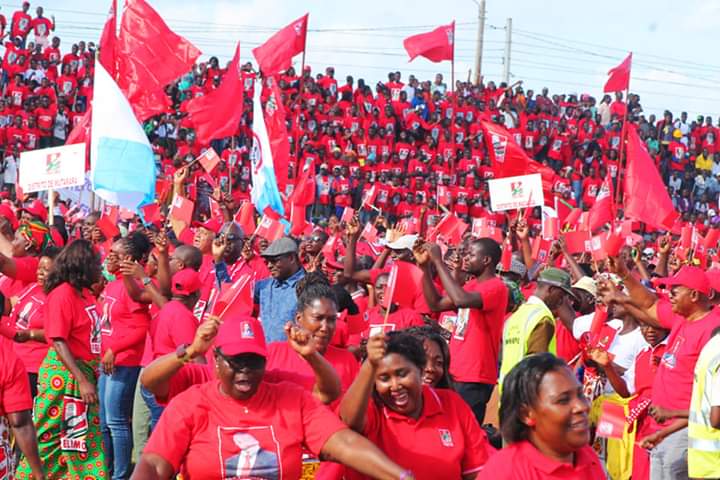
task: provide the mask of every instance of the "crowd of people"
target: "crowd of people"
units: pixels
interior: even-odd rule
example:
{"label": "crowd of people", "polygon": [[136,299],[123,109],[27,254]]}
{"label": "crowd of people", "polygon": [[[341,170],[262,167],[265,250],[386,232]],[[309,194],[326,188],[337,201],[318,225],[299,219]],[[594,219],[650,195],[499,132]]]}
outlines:
{"label": "crowd of people", "polygon": [[[520,84],[446,84],[440,73],[430,82],[393,72],[373,86],[351,76],[338,83],[332,67],[314,75],[309,65],[262,81],[278,83],[287,123],[290,153],[284,201],[306,211],[306,229],[277,232],[261,227],[269,213],[250,210],[253,88],[260,88],[252,63],[242,67],[245,112],[235,135],[199,144],[186,102],[216,89],[227,71],[214,56],[166,88],[173,109],[144,123],[158,166],[156,209],[142,212],[92,211],[58,195],[50,212],[44,198],[15,191],[20,152],[63,144],[91,102],[95,45],[79,41],[64,54],[52,20],[25,2],[9,23],[0,15],[0,36],[9,31],[3,63],[0,133],[4,182],[0,207],[0,478],[227,479],[338,478],[421,479],[651,479],[720,478],[720,275],[717,254],[720,182],[718,131],[711,118],[644,114],[638,95],[594,98],[590,95],[536,93]],[[497,173],[479,119],[503,125],[522,150],[554,172],[552,182],[544,178],[545,204],[586,211],[593,206],[606,177],[622,184],[623,122],[635,123],[681,217],[672,231],[618,217],[629,242],[603,258],[570,248],[564,234],[584,227],[570,221],[544,254],[539,253],[542,222],[539,208],[518,212],[492,212],[486,182]],[[194,202],[190,223],[173,218],[169,208],[180,197]],[[211,146],[222,160],[209,171],[195,159]],[[701,239],[716,238],[704,249],[684,234],[689,227]],[[451,218],[457,223],[453,232],[441,229]]]}

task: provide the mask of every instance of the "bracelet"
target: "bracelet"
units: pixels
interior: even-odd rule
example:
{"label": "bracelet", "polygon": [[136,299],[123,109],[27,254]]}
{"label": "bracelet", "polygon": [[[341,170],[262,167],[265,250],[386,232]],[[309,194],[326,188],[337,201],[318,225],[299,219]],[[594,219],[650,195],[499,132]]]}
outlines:
{"label": "bracelet", "polygon": [[34,340],[34,333],[31,329],[29,332],[29,338],[30,340]]}
{"label": "bracelet", "polygon": [[400,475],[398,480],[410,480],[415,478],[413,472],[410,470],[404,470]]}

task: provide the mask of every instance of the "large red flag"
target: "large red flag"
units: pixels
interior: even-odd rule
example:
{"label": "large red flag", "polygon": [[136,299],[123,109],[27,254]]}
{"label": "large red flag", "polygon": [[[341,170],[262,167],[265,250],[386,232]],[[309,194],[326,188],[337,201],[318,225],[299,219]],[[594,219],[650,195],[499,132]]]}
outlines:
{"label": "large red flag", "polygon": [[313,160],[306,159],[298,177],[297,182],[289,199],[289,203],[300,206],[305,206],[312,205],[315,200],[316,189],[315,176],[315,164]]}
{"label": "large red flag", "polygon": [[[158,13],[143,0],[128,0],[123,14],[117,46],[118,84],[126,94],[138,117],[143,120],[152,115],[166,111],[168,105],[164,101],[153,108],[156,103],[155,98],[166,97],[163,90],[165,86],[190,70],[195,61],[202,54],[193,44],[170,30]],[[143,105],[142,116],[135,107],[135,102]],[[142,98],[148,95],[154,97],[152,101]]]}
{"label": "large red flag", "polygon": [[110,10],[99,41],[99,53],[98,57],[100,62],[109,74],[116,79],[117,69],[117,64],[116,47],[117,43],[116,22],[117,0],[112,0]]}
{"label": "large red flag", "polygon": [[655,164],[633,125],[627,125],[627,162],[624,183],[623,200],[625,217],[638,220],[657,228],[670,229],[678,216],[665,186]]}
{"label": "large red flag", "polygon": [[496,178],[524,175],[528,171],[528,166],[531,161],[524,149],[519,146],[514,140],[511,134],[502,126],[486,120],[481,119],[480,123],[487,143],[489,155]]}
{"label": "large red flag", "polygon": [[195,128],[197,142],[202,145],[209,144],[212,139],[218,139],[234,135],[238,129],[243,112],[243,84],[241,78],[240,47],[238,42],[235,53],[221,84],[217,89],[206,95],[189,100],[186,107],[189,117]]}
{"label": "large red flag", "polygon": [[269,87],[270,94],[264,108],[266,126],[271,149],[275,175],[279,191],[285,195],[288,179],[290,148],[287,129],[285,110],[282,103],[282,99],[280,91],[277,85],[277,80],[273,78]]}
{"label": "large red flag", "polygon": [[589,227],[592,232],[602,227],[607,223],[612,222],[615,217],[615,208],[613,198],[613,187],[611,177],[607,176],[601,186],[597,194],[595,202],[589,211]]}
{"label": "large red flag", "polygon": [[235,216],[234,221],[240,225],[243,229],[245,235],[248,236],[255,231],[256,227],[255,216],[255,211],[254,207],[251,202],[247,201],[240,206],[238,211]]}
{"label": "large red flag", "polygon": [[292,58],[305,50],[308,18],[309,13],[296,20],[276,33],[263,44],[253,49],[253,54],[257,61],[261,71],[265,76],[269,76],[289,68]]}
{"label": "large red flag", "polygon": [[614,92],[628,89],[630,76],[632,59],[632,53],[630,53],[620,65],[609,70],[608,73],[609,77],[604,87],[604,92]]}
{"label": "large red flag", "polygon": [[418,56],[422,56],[427,59],[433,62],[438,62],[454,59],[454,45],[455,21],[450,24],[441,26],[430,32],[414,35],[407,38],[403,41],[404,48],[406,49],[411,61]]}

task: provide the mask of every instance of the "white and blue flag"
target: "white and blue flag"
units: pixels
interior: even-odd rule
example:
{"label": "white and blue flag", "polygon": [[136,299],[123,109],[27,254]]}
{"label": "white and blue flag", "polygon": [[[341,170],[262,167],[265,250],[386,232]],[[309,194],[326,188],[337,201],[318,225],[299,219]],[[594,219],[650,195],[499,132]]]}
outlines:
{"label": "white and blue flag", "polygon": [[127,99],[109,73],[105,70],[100,62],[95,62],[94,93],[92,104],[91,151],[91,180],[93,190],[108,203],[126,208],[132,211],[143,205],[154,201],[155,192],[156,170],[153,151],[142,127],[136,118]]}

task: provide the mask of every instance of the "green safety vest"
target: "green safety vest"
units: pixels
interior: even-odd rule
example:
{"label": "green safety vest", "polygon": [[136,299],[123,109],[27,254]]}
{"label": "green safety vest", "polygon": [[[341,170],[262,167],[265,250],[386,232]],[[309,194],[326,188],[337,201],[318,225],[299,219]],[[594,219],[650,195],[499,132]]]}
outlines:
{"label": "green safety vest", "polygon": [[689,476],[695,478],[720,478],[720,429],[713,428],[710,424],[710,414],[711,408],[710,397],[711,379],[720,369],[720,335],[715,335],[706,344],[699,355],[694,372],[694,380],[689,415],[688,438],[688,458]]}
{"label": "green safety vest", "polygon": [[[502,359],[500,371],[499,386],[500,392],[504,378],[516,364],[520,362],[527,354],[528,348],[528,342],[531,334],[543,318],[549,317],[554,320],[554,316],[544,303],[524,303],[506,320],[503,330],[502,353]],[[555,335],[553,335],[549,347],[550,352],[555,353]]]}

